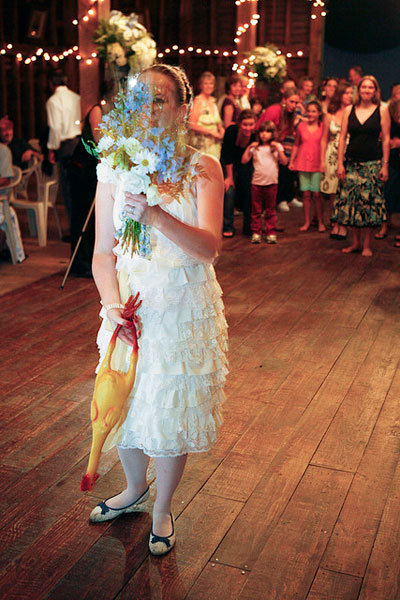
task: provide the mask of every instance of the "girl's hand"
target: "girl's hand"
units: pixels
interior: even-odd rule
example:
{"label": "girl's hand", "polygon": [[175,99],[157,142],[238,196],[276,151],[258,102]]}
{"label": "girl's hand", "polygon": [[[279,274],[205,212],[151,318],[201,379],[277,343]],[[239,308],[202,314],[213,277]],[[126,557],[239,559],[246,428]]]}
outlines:
{"label": "girl's hand", "polygon": [[343,164],[338,164],[337,170],[337,174],[338,178],[341,182],[344,182],[345,178],[345,169]]}
{"label": "girl's hand", "polygon": [[279,149],[278,144],[278,142],[276,141],[271,141],[270,144],[271,148],[277,150]]}
{"label": "girl's hand", "polygon": [[143,194],[133,194],[128,191],[125,195],[125,204],[124,209],[128,218],[133,219],[134,221],[149,225],[153,225],[155,221],[155,217],[159,206],[150,207],[147,203],[146,196]]}
{"label": "girl's hand", "polygon": [[249,149],[252,148],[257,148],[259,146],[259,142],[255,142],[257,141],[253,142],[249,145]]}
{"label": "girl's hand", "polygon": [[289,170],[293,171],[295,170],[292,162],[289,162],[288,169],[289,167]]}
{"label": "girl's hand", "polygon": [[388,181],[389,176],[388,173],[388,166],[387,164],[383,164],[379,173],[379,177],[380,181],[384,182]]}
{"label": "girl's hand", "polygon": [[123,325],[118,334],[118,337],[129,346],[133,346],[133,336],[131,328],[129,326],[130,322],[122,318],[123,309],[113,308],[115,309],[110,309],[107,313],[107,317],[111,323],[113,329],[114,331],[117,325]]}

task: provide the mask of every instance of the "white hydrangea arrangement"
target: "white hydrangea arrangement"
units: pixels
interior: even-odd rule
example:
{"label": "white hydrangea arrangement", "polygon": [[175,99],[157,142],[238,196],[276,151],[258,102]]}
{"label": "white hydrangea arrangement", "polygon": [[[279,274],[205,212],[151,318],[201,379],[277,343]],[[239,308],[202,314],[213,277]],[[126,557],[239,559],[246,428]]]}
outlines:
{"label": "white hydrangea arrangement", "polygon": [[155,41],[145,27],[139,22],[138,15],[132,13],[128,16],[117,10],[112,10],[108,19],[101,20],[94,40],[98,48],[98,53],[100,57],[119,66],[128,63],[131,71],[137,72],[152,65],[156,58],[157,53]]}
{"label": "white hydrangea arrangement", "polygon": [[277,47],[272,44],[267,44],[264,46],[258,46],[248,54],[249,65],[250,69],[253,73],[256,73],[258,78],[268,82],[274,82],[281,83],[285,78],[287,73],[286,66],[286,58]]}

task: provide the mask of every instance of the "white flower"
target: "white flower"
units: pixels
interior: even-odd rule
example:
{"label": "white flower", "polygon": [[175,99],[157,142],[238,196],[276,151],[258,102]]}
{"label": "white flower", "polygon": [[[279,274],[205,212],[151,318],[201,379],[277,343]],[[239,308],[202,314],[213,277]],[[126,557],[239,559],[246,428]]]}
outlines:
{"label": "white flower", "polygon": [[148,188],[150,184],[150,178],[146,174],[142,174],[138,173],[135,169],[131,169],[131,170],[118,173],[118,175],[122,185],[122,189],[126,192],[130,192],[135,194],[146,193]]}
{"label": "white flower", "polygon": [[104,159],[101,159],[96,168],[98,181],[105,183],[110,183],[115,184],[117,180],[116,181],[116,176],[115,172]]}
{"label": "white flower", "polygon": [[114,166],[115,152],[112,152],[103,158],[102,161],[106,161],[104,162],[110,167],[108,168],[113,168]]}
{"label": "white flower", "polygon": [[123,31],[123,38],[127,41],[129,41],[131,39],[132,35],[132,33],[130,29],[125,28]]}
{"label": "white flower", "polygon": [[134,159],[136,158],[136,154],[141,151],[143,147],[142,146],[140,142],[135,138],[133,137],[129,137],[131,138],[123,138],[123,143],[121,140],[121,145],[123,145],[125,149],[126,152],[130,158]]}
{"label": "white flower", "polygon": [[101,152],[108,149],[109,148],[113,145],[114,141],[111,137],[106,134],[101,137],[97,148],[99,152]]}
{"label": "white flower", "polygon": [[147,149],[143,149],[134,156],[134,162],[139,166],[136,168],[143,170],[144,173],[153,173],[156,169],[157,164],[158,160],[158,157]]}
{"label": "white flower", "polygon": [[148,52],[148,48],[147,47],[142,41],[139,41],[137,42],[131,46],[132,51],[140,57]]}
{"label": "white flower", "polygon": [[152,184],[151,184],[148,189],[146,194],[147,196],[147,202],[149,206],[154,206],[160,204],[162,200],[162,198],[160,194],[156,185]]}

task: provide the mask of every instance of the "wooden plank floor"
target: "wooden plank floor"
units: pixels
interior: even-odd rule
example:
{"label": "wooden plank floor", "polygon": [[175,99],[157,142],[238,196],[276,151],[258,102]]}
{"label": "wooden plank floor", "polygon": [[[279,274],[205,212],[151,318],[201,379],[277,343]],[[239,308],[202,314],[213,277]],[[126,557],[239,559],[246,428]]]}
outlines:
{"label": "wooden plank floor", "polygon": [[253,246],[239,235],[224,242],[224,252],[217,268],[224,295],[229,326],[231,372],[226,389],[225,420],[216,446],[210,453],[190,456],[187,469],[176,494],[174,508],[177,519],[177,547],[162,560],[149,556],[147,545],[155,483],[152,487],[151,499],[140,511],[108,524],[89,525],[88,514],[96,502],[121,490],[124,478],[114,450],[103,457],[100,480],[91,494],[78,491],[90,447],[89,407],[97,358],[98,296],[92,281],[73,279],[61,293],[59,270],[64,269],[67,253],[55,240],[53,258],[32,280],[18,274],[18,266],[0,265],[10,284],[0,302],[1,349],[0,462],[0,598],[39,600],[153,600],[400,600],[400,469],[400,370],[400,253],[392,247],[392,237],[380,242],[372,259],[339,253],[342,244],[314,231],[299,236],[300,212],[294,211],[280,218],[286,229],[276,246]]}

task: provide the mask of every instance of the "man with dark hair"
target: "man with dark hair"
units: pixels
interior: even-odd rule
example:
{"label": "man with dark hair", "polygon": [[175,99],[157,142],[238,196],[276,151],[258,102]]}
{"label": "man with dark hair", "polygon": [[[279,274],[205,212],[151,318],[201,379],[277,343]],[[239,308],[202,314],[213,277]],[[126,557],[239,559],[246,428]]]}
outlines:
{"label": "man with dark hair", "polygon": [[80,121],[81,117],[80,96],[67,87],[67,78],[62,70],[56,70],[53,74],[50,81],[50,88],[53,93],[46,103],[47,118],[49,127],[49,136],[47,146],[49,150],[49,161],[53,163],[58,162],[59,166],[59,171],[60,185],[68,217],[69,223],[71,223],[71,195],[68,174],[68,170],[70,165],[71,157],[78,142],[81,131]]}
{"label": "man with dark hair", "polygon": [[360,81],[363,75],[363,71],[362,67],[358,65],[353,65],[349,70],[349,79],[353,86],[353,87],[357,88],[358,84]]}

